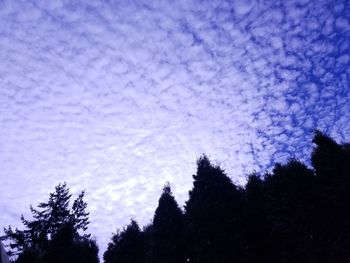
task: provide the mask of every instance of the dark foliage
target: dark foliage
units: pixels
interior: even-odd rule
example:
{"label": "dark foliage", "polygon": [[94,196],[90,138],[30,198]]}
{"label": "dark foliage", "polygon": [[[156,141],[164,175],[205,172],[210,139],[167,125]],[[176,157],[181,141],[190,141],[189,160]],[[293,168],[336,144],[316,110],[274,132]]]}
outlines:
{"label": "dark foliage", "polygon": [[[193,176],[194,182],[183,212],[176,202],[169,185],[164,186],[152,223],[141,230],[135,220],[114,235],[103,256],[105,263],[255,263],[343,263],[350,262],[350,144],[341,144],[316,130],[313,139],[314,147],[311,157],[312,168],[292,158],[285,164],[276,164],[271,172],[264,175],[256,174],[250,175],[244,188],[235,185],[220,167],[212,164],[206,156],[200,157],[197,162],[197,172]],[[33,220],[21,218],[26,230],[5,228],[5,238],[11,241],[10,246],[18,254],[17,263],[71,263],[76,262],[97,263],[98,248],[95,241],[90,239],[89,235],[80,234],[79,231],[85,231],[89,222],[86,204],[83,200],[84,192],[73,202],[72,208],[69,208],[70,193],[65,184],[56,187],[55,193],[51,194],[48,202],[39,204],[38,209],[31,208]]]}
{"label": "dark foliage", "polygon": [[314,256],[323,260],[320,262],[350,262],[350,223],[349,219],[350,213],[350,157],[349,144],[338,144],[332,139],[324,135],[316,130],[313,142],[316,146],[312,154],[312,163],[316,173],[316,178],[314,188],[315,201],[314,205],[313,216],[316,219],[314,223],[315,233],[314,235],[316,255]]}
{"label": "dark foliage", "polygon": [[73,224],[67,223],[61,227],[58,231],[52,238],[49,243],[48,247],[43,255],[43,262],[52,263],[59,263],[63,262],[68,263],[98,263],[98,249],[95,241],[83,236],[80,236],[77,231]]}
{"label": "dark foliage", "polygon": [[311,252],[312,246],[312,213],[311,209],[312,199],[313,172],[304,165],[295,160],[291,160],[285,165],[276,164],[272,174],[266,176],[265,181],[266,211],[271,230],[270,237],[273,242],[274,249],[272,254],[273,262],[311,262],[307,255]]}
{"label": "dark foliage", "polygon": [[245,190],[245,205],[243,217],[244,219],[245,233],[244,231],[246,244],[244,254],[245,260],[243,261],[248,263],[264,262],[274,262],[272,256],[272,248],[274,245],[271,238],[271,227],[270,227],[266,208],[267,204],[265,190],[264,180],[257,174],[251,174],[248,178]]}
{"label": "dark foliage", "polygon": [[241,239],[244,235],[243,221],[241,216],[243,207],[243,191],[235,186],[222,170],[217,166],[212,165],[206,156],[202,156],[198,161],[197,173],[193,176],[194,180],[193,188],[189,194],[189,199],[186,203],[185,209],[186,227],[186,235],[188,247],[188,257],[191,262],[209,262],[213,263],[218,262],[224,263],[234,261],[241,257],[244,244]]}
{"label": "dark foliage", "polygon": [[159,200],[159,204],[155,212],[152,228],[151,237],[151,244],[149,253],[149,262],[156,263],[161,263],[165,262],[172,263],[176,263],[185,262],[184,243],[183,214],[172,194],[170,186],[166,185],[163,190],[163,192]]}
{"label": "dark foliage", "polygon": [[[315,146],[311,157],[313,169],[296,160],[292,159],[284,165],[276,164],[272,172],[264,175],[255,174],[249,175],[245,189],[234,185],[221,168],[211,163],[205,155],[197,161],[197,172],[193,177],[194,181],[183,215],[171,193],[169,185],[164,188],[152,224],[137,234],[144,236],[144,257],[137,262],[160,262],[223,263],[227,262],[250,263],[298,263],[341,263],[350,262],[350,193],[350,144],[338,144],[331,138],[315,130],[313,142]],[[113,245],[119,242],[112,242],[109,247],[109,251],[118,251]],[[114,260],[105,262],[124,262],[121,257],[116,256]],[[136,253],[134,245],[131,250]]]}
{"label": "dark foliage", "polygon": [[117,231],[117,233],[113,235],[112,240],[103,256],[106,263],[140,263],[145,262],[146,255],[144,237],[136,221],[132,220],[130,224],[121,231]]}
{"label": "dark foliage", "polygon": [[37,209],[30,207],[33,218],[32,220],[27,220],[22,215],[21,219],[25,229],[21,230],[17,229],[13,230],[10,226],[4,229],[5,236],[1,238],[9,240],[10,254],[18,256],[16,262],[19,263],[39,263],[43,262],[48,263],[66,263],[75,262],[98,263],[98,248],[95,241],[89,238],[91,235],[84,234],[80,234],[79,231],[85,231],[89,222],[86,202],[83,200],[84,196],[84,190],[73,203],[71,209],[69,206],[71,195],[65,183],[57,185],[54,193],[51,193],[48,201],[40,203]]}

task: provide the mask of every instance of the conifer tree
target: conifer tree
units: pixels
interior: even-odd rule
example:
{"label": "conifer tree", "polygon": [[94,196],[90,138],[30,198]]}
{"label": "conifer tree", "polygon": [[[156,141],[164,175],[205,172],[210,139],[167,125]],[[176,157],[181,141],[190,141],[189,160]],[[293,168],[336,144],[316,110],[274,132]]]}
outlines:
{"label": "conifer tree", "polygon": [[61,228],[55,233],[50,241],[49,241],[47,249],[44,252],[42,261],[48,263],[99,263],[98,254],[98,248],[96,244],[95,240],[89,239],[88,237],[79,235],[73,223],[69,222],[61,226]]}
{"label": "conifer tree", "polygon": [[189,194],[189,199],[186,203],[185,208],[186,232],[187,255],[190,262],[197,263],[217,263],[236,262],[242,254],[241,252],[244,242],[241,242],[244,236],[242,232],[243,228],[240,214],[242,211],[242,202],[243,198],[242,191],[235,186],[220,167],[212,165],[206,156],[202,156],[197,162],[197,173],[193,176],[194,180],[193,187]]}
{"label": "conifer tree", "polygon": [[75,199],[71,208],[69,204],[72,195],[69,192],[66,182],[55,187],[55,192],[51,193],[48,201],[39,203],[38,208],[29,207],[32,214],[33,220],[26,220],[22,214],[21,219],[24,226],[24,230],[17,229],[13,230],[10,225],[8,228],[4,228],[5,236],[1,239],[5,239],[9,240],[10,253],[13,255],[18,255],[18,262],[39,262],[47,253],[49,248],[54,242],[54,237],[61,233],[63,227],[69,225],[76,234],[73,239],[65,239],[72,242],[78,238],[84,238],[88,239],[89,235],[80,236],[79,231],[86,231],[89,222],[88,218],[89,214],[86,210],[87,206],[86,202],[83,200],[85,192],[81,192],[77,199]]}
{"label": "conifer tree", "polygon": [[183,247],[183,215],[171,191],[170,185],[168,183],[163,189],[153,220],[150,257],[150,262],[157,263],[161,263],[165,262],[170,263],[178,263],[185,262],[185,259]]}
{"label": "conifer tree", "polygon": [[264,180],[259,174],[251,174],[248,178],[245,188],[245,199],[244,216],[243,214],[244,220],[246,239],[246,250],[244,254],[248,263],[265,262],[272,262],[272,249],[273,245],[270,234],[271,231],[266,210],[266,199],[264,189]]}
{"label": "conifer tree", "polygon": [[314,177],[313,172],[300,162],[292,159],[286,165],[276,164],[272,174],[267,175],[265,181],[265,190],[267,206],[267,214],[270,221],[271,229],[271,237],[273,241],[274,253],[274,262],[312,262],[311,253],[312,255],[313,233],[311,204],[313,199],[312,193]]}
{"label": "conifer tree", "polygon": [[315,145],[312,155],[312,164],[316,172],[316,176],[314,212],[313,217],[317,219],[315,222],[316,233],[314,237],[315,241],[315,245],[317,252],[316,256],[323,259],[323,262],[345,262],[350,259],[350,221],[348,220],[350,203],[350,149],[348,144],[338,144],[335,140],[324,134],[316,130],[314,135],[313,142]]}
{"label": "conifer tree", "polygon": [[145,262],[146,253],[145,248],[144,237],[136,221],[132,220],[130,224],[125,227],[122,231],[117,231],[117,233],[113,235],[112,240],[108,245],[107,249],[103,256],[105,263],[140,263]]}
{"label": "conifer tree", "polygon": [[153,225],[154,224],[150,223],[149,224],[143,227],[142,233],[145,247],[144,248],[145,254],[145,258],[144,262],[147,263],[152,263],[151,257],[152,245],[152,239]]}

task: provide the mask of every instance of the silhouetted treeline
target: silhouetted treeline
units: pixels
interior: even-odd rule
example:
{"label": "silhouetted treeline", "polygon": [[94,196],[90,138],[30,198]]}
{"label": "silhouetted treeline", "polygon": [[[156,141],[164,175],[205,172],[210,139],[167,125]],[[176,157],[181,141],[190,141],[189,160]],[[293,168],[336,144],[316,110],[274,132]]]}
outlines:
{"label": "silhouetted treeline", "polygon": [[152,223],[142,230],[134,221],[113,236],[104,255],[104,263],[227,263],[341,263],[350,262],[350,144],[340,144],[316,130],[313,140],[314,146],[311,158],[312,169],[294,158],[285,164],[276,164],[272,172],[262,175],[256,173],[249,176],[245,187],[236,186],[220,167],[211,163],[205,155],[197,161],[197,173],[193,175],[194,183],[183,211],[179,207],[168,184],[164,187]]}
{"label": "silhouetted treeline", "polygon": [[[276,164],[271,173],[263,174],[254,173],[248,176],[246,185],[242,187],[234,184],[220,167],[211,163],[205,155],[197,160],[197,171],[193,178],[193,186],[183,210],[179,207],[168,184],[164,188],[151,224],[141,229],[135,220],[114,234],[103,257],[105,263],[296,263],[345,263],[350,261],[350,144],[340,144],[316,130],[313,140],[314,146],[311,157],[312,169],[294,158],[285,164]],[[21,217],[26,230],[6,228],[4,238],[11,241],[10,247],[18,256],[17,263],[43,263],[98,262],[98,249],[95,241],[88,235],[80,233],[85,231],[89,222],[83,191],[69,209],[70,193],[65,184],[60,184],[50,196],[49,201],[38,205],[38,209],[31,208],[33,220],[29,221]]]}

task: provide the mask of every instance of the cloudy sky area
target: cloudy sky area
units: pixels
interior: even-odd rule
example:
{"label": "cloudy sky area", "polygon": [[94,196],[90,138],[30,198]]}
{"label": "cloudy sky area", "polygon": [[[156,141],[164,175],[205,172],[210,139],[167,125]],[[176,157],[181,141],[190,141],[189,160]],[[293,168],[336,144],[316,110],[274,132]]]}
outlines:
{"label": "cloudy sky area", "polygon": [[150,221],[163,185],[169,180],[179,204],[183,204],[191,187],[196,158],[205,153],[215,162],[220,163],[234,181],[243,183],[246,175],[253,170],[266,171],[275,162],[283,162],[292,156],[307,161],[311,150],[311,137],[313,128],[319,128],[342,142],[350,139],[350,46],[350,7],[348,1],[188,1],[104,1],[52,0],[24,1],[0,0],[0,227],[19,224],[20,213],[28,213],[29,205],[46,200],[56,184],[65,181],[74,193],[86,188],[91,220],[90,231],[97,237],[102,251],[113,232],[134,217],[143,225]]}

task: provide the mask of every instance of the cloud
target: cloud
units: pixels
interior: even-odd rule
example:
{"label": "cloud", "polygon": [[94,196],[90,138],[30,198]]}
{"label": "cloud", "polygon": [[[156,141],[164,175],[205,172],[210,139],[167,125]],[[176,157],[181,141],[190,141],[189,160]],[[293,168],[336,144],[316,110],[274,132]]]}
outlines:
{"label": "cloud", "polygon": [[236,14],[241,15],[245,15],[251,11],[251,10],[254,6],[255,2],[254,0],[244,1],[246,0],[236,0],[231,4],[233,4],[233,8]]}
{"label": "cloud", "polygon": [[91,231],[97,236],[103,252],[111,233],[134,217],[143,224],[148,223],[151,218],[164,182],[170,181],[177,199],[183,205],[191,186],[196,158],[205,153],[222,166],[236,183],[244,183],[246,175],[254,170],[263,171],[270,169],[274,162],[284,162],[291,156],[307,161],[311,148],[311,133],[314,128],[322,129],[341,141],[350,138],[349,67],[349,7],[346,2],[314,1],[263,2],[259,1],[178,1],[135,1],[131,2],[99,1],[28,1],[22,2],[2,1],[0,11],[1,34],[0,73],[0,159],[2,166],[0,173],[0,184],[7,190],[0,193],[0,225],[19,224],[19,214],[28,210],[28,205],[43,201],[58,182],[67,181],[75,194],[85,187],[91,215]]}

